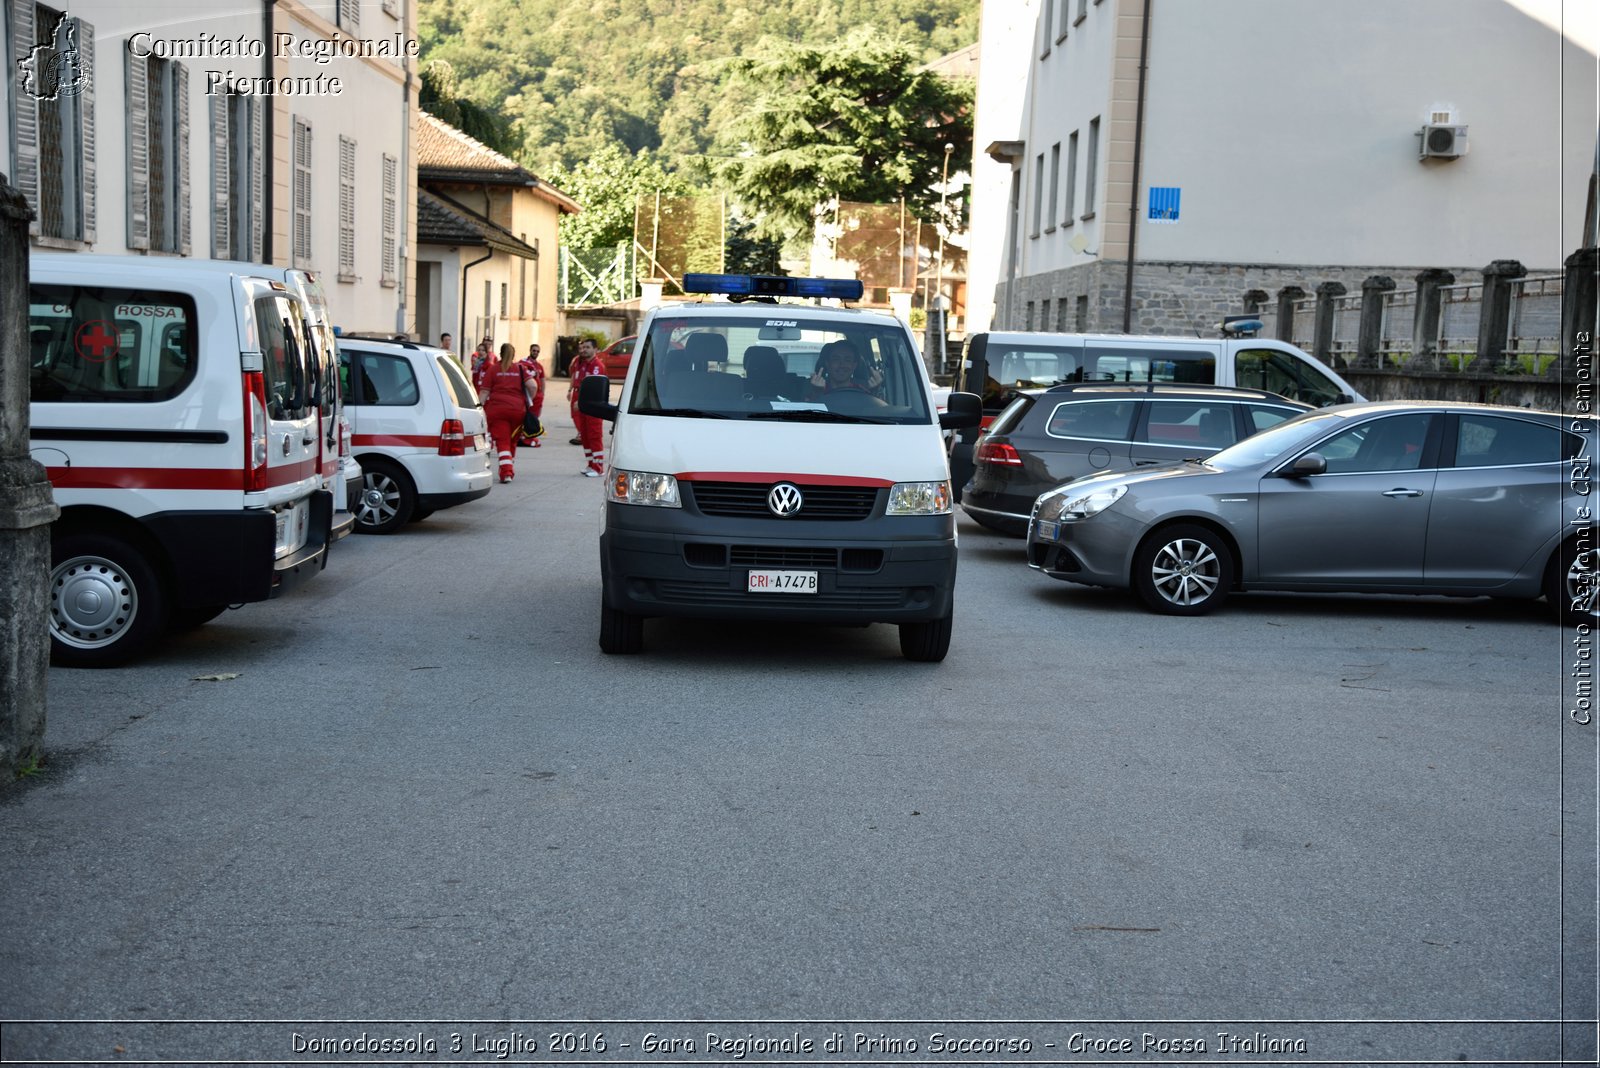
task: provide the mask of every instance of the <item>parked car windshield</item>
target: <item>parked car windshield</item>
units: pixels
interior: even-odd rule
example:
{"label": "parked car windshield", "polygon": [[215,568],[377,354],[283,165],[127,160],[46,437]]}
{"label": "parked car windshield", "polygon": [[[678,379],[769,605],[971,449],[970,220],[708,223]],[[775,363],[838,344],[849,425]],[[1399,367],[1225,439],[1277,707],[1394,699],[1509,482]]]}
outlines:
{"label": "parked car windshield", "polygon": [[1299,445],[1338,427],[1350,412],[1314,412],[1291,418],[1241,441],[1208,457],[1205,462],[1210,466],[1224,470],[1237,470],[1257,466],[1268,462]]}
{"label": "parked car windshield", "polygon": [[756,315],[657,317],[635,353],[640,364],[629,401],[629,412],[672,417],[899,424],[924,424],[932,421],[919,357],[906,330],[899,324],[808,316],[805,306],[777,305]]}

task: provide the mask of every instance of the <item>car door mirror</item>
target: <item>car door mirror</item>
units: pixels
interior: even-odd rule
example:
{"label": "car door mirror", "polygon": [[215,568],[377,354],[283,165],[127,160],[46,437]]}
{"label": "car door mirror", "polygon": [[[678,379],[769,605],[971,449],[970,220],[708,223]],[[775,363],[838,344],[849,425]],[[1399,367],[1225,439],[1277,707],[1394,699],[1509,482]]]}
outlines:
{"label": "car door mirror", "polygon": [[952,392],[947,399],[945,411],[939,415],[939,423],[942,429],[965,429],[979,426],[982,420],[982,400],[976,393]]}
{"label": "car door mirror", "polygon": [[1317,452],[1311,452],[1298,457],[1290,467],[1283,472],[1284,477],[1300,478],[1323,474],[1327,469],[1327,463],[1325,457]]}
{"label": "car door mirror", "polygon": [[616,420],[618,407],[610,402],[610,380],[606,375],[587,375],[578,382],[578,410],[583,414],[609,421]]}

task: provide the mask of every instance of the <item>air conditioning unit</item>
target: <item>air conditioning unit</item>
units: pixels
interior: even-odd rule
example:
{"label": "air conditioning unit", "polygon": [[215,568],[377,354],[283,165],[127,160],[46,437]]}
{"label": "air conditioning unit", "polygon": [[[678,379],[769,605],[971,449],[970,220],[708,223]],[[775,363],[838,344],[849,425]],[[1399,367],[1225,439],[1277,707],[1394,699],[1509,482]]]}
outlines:
{"label": "air conditioning unit", "polygon": [[1420,140],[1419,159],[1453,159],[1464,155],[1468,152],[1467,126],[1463,124],[1452,124],[1443,123],[1423,125],[1419,134]]}

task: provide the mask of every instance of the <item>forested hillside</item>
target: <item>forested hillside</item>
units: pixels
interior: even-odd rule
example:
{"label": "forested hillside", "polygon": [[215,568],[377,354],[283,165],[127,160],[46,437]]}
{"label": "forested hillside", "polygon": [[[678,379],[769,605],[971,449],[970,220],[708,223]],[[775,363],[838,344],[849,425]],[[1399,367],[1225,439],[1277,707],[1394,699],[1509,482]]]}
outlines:
{"label": "forested hillside", "polygon": [[753,52],[764,37],[806,45],[839,41],[858,26],[870,26],[900,38],[926,61],[976,40],[979,0],[635,0],[420,0],[422,60],[446,60],[454,74],[454,92],[502,121],[502,146],[536,172],[571,171],[607,145],[622,145],[630,154],[648,148],[666,171],[703,181],[715,168],[718,128],[725,124],[730,75],[723,61]]}

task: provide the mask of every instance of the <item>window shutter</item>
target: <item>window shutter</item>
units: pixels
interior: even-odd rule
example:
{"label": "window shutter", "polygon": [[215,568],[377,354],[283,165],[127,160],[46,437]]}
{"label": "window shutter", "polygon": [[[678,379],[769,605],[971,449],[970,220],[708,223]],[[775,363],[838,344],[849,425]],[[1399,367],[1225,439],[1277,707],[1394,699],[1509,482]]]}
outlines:
{"label": "window shutter", "polygon": [[83,241],[93,244],[97,239],[97,187],[96,164],[95,89],[95,42],[93,25],[78,19],[78,47],[83,78],[83,88],[80,94],[79,120],[80,124],[82,198],[83,211]]}
{"label": "window shutter", "polygon": [[171,104],[174,114],[174,172],[173,182],[177,203],[177,252],[187,257],[192,254],[192,223],[189,146],[190,128],[190,107],[187,69],[182,63],[173,62],[173,86]]}
{"label": "window shutter", "polygon": [[358,0],[339,0],[337,10],[339,27],[343,29],[354,29],[359,27],[360,4]]}
{"label": "window shutter", "polygon": [[248,248],[249,258],[254,262],[262,262],[264,258],[264,181],[265,177],[264,146],[264,108],[261,99],[247,98],[250,128],[250,143],[249,178],[251,199],[249,244]]}
{"label": "window shutter", "polygon": [[311,258],[311,165],[312,129],[309,123],[296,116],[294,122],[293,205],[292,260],[296,266],[309,266]]}
{"label": "window shutter", "polygon": [[230,138],[229,112],[233,97],[219,94],[209,96],[211,180],[210,198],[211,214],[211,257],[221,259],[232,259],[230,215],[231,205],[229,194],[230,154],[229,150]]}
{"label": "window shutter", "polygon": [[394,286],[397,282],[397,220],[398,162],[393,156],[383,155],[382,263],[381,270],[381,285]]}
{"label": "window shutter", "polygon": [[128,159],[127,206],[127,244],[130,249],[150,249],[149,179],[149,108],[146,58],[137,55],[129,48],[125,48]]}
{"label": "window shutter", "polygon": [[[19,79],[11,96],[13,108],[16,140],[13,158],[14,181],[34,213],[29,225],[29,235],[40,235],[38,136],[38,102],[24,90],[24,83]],[[7,76],[19,69],[19,64],[28,59],[36,38],[35,18],[36,8],[34,0],[10,0],[11,42],[12,52],[5,72]]]}
{"label": "window shutter", "polygon": [[341,135],[339,142],[339,225],[338,274],[341,281],[355,281],[355,164],[356,142]]}

